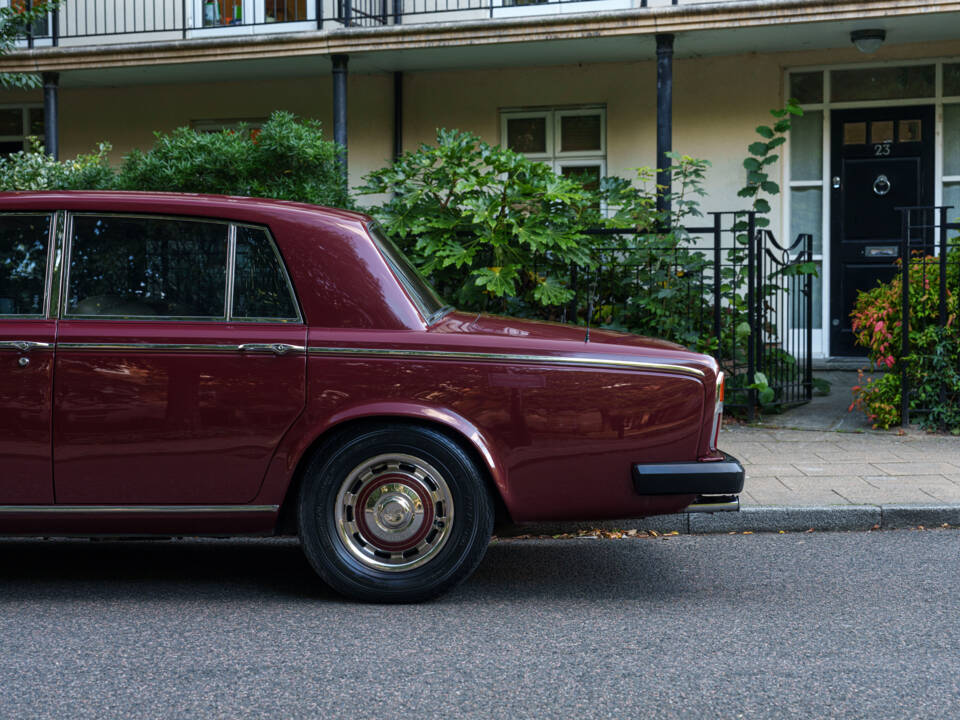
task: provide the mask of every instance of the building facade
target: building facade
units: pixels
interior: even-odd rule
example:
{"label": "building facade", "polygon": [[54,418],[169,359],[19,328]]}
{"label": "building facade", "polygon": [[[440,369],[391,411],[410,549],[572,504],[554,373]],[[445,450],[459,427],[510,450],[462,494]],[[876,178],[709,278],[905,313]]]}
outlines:
{"label": "building facade", "polygon": [[806,113],[796,121],[781,162],[773,168],[782,190],[773,203],[773,228],[781,239],[812,232],[820,277],[815,283],[812,353],[818,358],[863,354],[852,346],[848,316],[856,291],[890,275],[900,231],[898,206],[952,205],[960,217],[960,2],[937,0],[910,3],[870,0],[175,0],[66,0],[60,12],[35,28],[22,49],[0,59],[0,70],[44,72],[46,91],[0,93],[0,153],[20,149],[27,134],[43,135],[63,158],[90,151],[101,140],[113,143],[113,159],[153,143],[153,133],[185,125],[214,128],[261,121],[278,108],[321,120],[329,133],[348,147],[350,185],[390,161],[396,152],[434,141],[438,127],[468,129],[490,142],[507,144],[566,173],[595,172],[631,177],[639,166],[655,167],[666,149],[710,160],[705,211],[745,208],[736,192],[745,182],[743,162],[757,126],[790,97],[798,98]]}

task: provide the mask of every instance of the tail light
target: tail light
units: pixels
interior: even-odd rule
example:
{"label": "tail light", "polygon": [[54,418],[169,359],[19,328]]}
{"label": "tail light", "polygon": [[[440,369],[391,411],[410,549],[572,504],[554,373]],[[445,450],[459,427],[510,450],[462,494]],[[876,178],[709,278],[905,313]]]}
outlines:
{"label": "tail light", "polygon": [[718,437],[720,428],[722,422],[723,406],[725,386],[725,377],[723,372],[718,372],[716,383],[715,403],[714,407],[712,429],[709,442],[709,450],[717,450]]}

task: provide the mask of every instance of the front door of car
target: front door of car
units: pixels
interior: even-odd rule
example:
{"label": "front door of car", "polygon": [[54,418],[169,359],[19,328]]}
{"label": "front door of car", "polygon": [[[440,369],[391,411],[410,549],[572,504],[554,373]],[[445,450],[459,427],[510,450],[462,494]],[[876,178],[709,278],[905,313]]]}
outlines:
{"label": "front door of car", "polygon": [[243,504],[255,497],[280,439],[303,409],[305,398],[305,328],[281,259],[268,232],[262,228],[196,219],[77,213],[68,217],[64,290],[56,359],[53,428],[54,477],[57,504]]}
{"label": "front door of car", "polygon": [[859,291],[868,290],[878,283],[890,280],[897,272],[901,235],[901,215],[897,208],[932,205],[934,201],[934,108],[920,106],[833,111],[832,127],[831,306],[831,354],[837,356],[863,356],[867,351],[854,345],[850,315]]}
{"label": "front door of car", "polygon": [[47,293],[52,233],[53,213],[30,214],[4,213],[0,215],[0,505],[53,503],[53,489],[51,469],[51,401],[56,323],[49,315]]}

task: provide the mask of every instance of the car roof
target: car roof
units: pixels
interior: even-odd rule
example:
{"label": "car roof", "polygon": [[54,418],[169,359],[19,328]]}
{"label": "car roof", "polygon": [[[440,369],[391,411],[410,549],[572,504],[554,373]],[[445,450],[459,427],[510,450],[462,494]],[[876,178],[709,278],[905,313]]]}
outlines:
{"label": "car roof", "polygon": [[230,216],[240,209],[247,212],[260,210],[266,215],[297,214],[306,211],[334,220],[349,221],[364,224],[372,219],[368,216],[357,212],[292,201],[236,196],[187,193],[128,191],[55,190],[51,191],[24,191],[0,192],[0,209],[38,209],[97,210],[114,209],[128,211],[171,213],[184,212],[189,214]]}

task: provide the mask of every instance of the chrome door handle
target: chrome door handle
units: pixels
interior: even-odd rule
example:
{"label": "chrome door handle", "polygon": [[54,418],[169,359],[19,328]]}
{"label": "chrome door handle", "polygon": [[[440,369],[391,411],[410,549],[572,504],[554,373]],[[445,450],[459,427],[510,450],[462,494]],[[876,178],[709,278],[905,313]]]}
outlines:
{"label": "chrome door handle", "polygon": [[305,348],[284,343],[248,343],[239,346],[239,350],[243,352],[256,353],[270,353],[280,356],[293,352],[303,351]]}
{"label": "chrome door handle", "polygon": [[0,341],[0,350],[16,350],[22,353],[26,353],[36,349],[47,349],[51,347],[51,343],[33,341],[19,340],[11,341]]}

